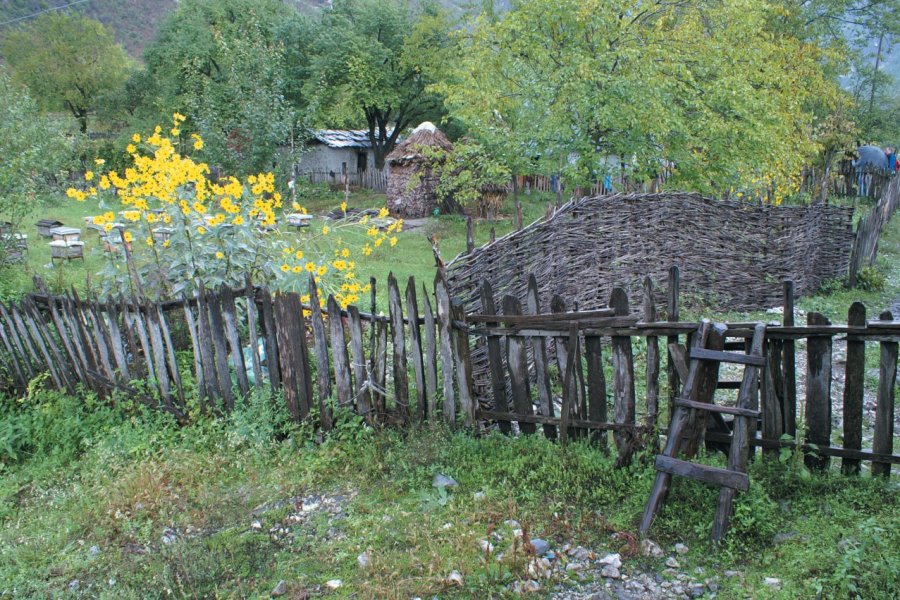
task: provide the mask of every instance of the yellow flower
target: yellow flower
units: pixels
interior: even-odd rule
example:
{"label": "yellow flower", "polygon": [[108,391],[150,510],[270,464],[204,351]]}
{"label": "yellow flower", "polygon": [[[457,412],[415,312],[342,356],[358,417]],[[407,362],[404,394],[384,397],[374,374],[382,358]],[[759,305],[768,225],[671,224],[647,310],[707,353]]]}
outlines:
{"label": "yellow flower", "polygon": [[330,230],[328,226],[327,225],[323,225],[322,230],[322,234],[327,236]]}
{"label": "yellow flower", "polygon": [[302,272],[302,267],[298,265],[297,265],[292,268],[292,272],[296,274],[298,274]]}
{"label": "yellow flower", "polygon": [[170,131],[171,135],[176,137],[180,135],[181,132],[179,128],[175,127],[173,127]]}
{"label": "yellow flower", "polygon": [[396,246],[396,245],[398,241],[397,237],[394,237],[390,238],[390,246],[392,247]]}
{"label": "yellow flower", "polygon": [[136,133],[132,136],[132,141],[135,143],[140,143],[141,139],[140,135]]}
{"label": "yellow flower", "polygon": [[89,171],[86,171],[84,175],[84,179],[87,181],[91,181],[94,177],[94,173],[92,171],[88,170]]}
{"label": "yellow flower", "polygon": [[177,122],[176,123],[185,121],[186,117],[178,112],[174,112],[176,113],[173,113],[173,122]]}
{"label": "yellow flower", "polygon": [[71,187],[66,190],[66,195],[70,198],[76,198],[77,194],[77,190]]}
{"label": "yellow flower", "polygon": [[344,248],[341,252],[341,256],[344,258],[349,258],[350,254],[350,250],[348,248]]}
{"label": "yellow flower", "polygon": [[202,226],[198,226],[196,230],[198,234],[202,235],[206,233],[206,229]]}
{"label": "yellow flower", "polygon": [[102,190],[106,190],[110,188],[111,184],[109,178],[105,175],[103,175],[100,180],[99,185]]}
{"label": "yellow flower", "polygon": [[123,238],[126,243],[131,243],[133,240],[133,236],[131,232],[127,231],[123,233]]}
{"label": "yellow flower", "polygon": [[136,148],[133,144],[130,144],[126,146],[126,151],[130,154],[132,154],[136,153],[137,149]]}
{"label": "yellow flower", "polygon": [[223,252],[219,251],[218,250],[215,254],[216,258],[220,260],[224,259],[225,256]]}
{"label": "yellow flower", "polygon": [[298,211],[301,209],[301,205],[300,204],[296,202],[292,202],[292,206],[293,210]]}
{"label": "yellow flower", "polygon": [[320,277],[325,275],[326,274],[328,269],[326,265],[322,265],[318,267],[317,272],[317,273]]}
{"label": "yellow flower", "polygon": [[163,242],[163,246],[164,248],[168,248],[170,245],[170,239],[169,241],[168,239]]}
{"label": "yellow flower", "polygon": [[97,195],[97,191],[95,187],[90,187],[89,189],[89,193],[91,196],[95,196]]}
{"label": "yellow flower", "polygon": [[301,260],[302,259],[304,255],[302,251],[303,250],[298,250],[295,252],[295,256],[297,260]]}
{"label": "yellow flower", "polygon": [[95,159],[95,164],[99,166],[101,166],[105,164],[105,160],[101,158],[97,158],[99,159]]}
{"label": "yellow flower", "polygon": [[151,247],[154,245],[154,241],[151,235],[146,238],[146,244]]}
{"label": "yellow flower", "polygon": [[346,201],[342,201],[340,205],[341,210],[342,212],[346,212],[347,208],[347,203]]}
{"label": "yellow flower", "polygon": [[204,144],[202,140],[202,139],[197,138],[193,144],[193,148],[198,151],[203,149]]}
{"label": "yellow flower", "polygon": [[316,265],[312,262],[307,262],[305,266],[305,270],[308,272],[313,273],[316,269]]}
{"label": "yellow flower", "polygon": [[286,272],[285,273],[290,271],[290,266],[286,264],[282,264],[280,268],[282,272]]}
{"label": "yellow flower", "polygon": [[233,224],[238,226],[244,224],[244,219],[241,215],[237,215],[232,221],[232,225]]}
{"label": "yellow flower", "polygon": [[193,205],[193,209],[198,213],[202,214],[206,212],[206,206],[199,202],[194,202]]}
{"label": "yellow flower", "polygon": [[378,215],[379,218],[385,218],[389,215],[389,211],[386,207],[382,207],[379,212]]}

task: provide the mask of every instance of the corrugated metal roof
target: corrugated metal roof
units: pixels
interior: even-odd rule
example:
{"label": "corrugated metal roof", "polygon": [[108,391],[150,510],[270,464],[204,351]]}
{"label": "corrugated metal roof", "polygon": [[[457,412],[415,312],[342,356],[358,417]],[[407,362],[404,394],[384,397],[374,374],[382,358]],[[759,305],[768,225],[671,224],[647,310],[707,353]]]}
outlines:
{"label": "corrugated metal roof", "polygon": [[[334,148],[359,148],[368,149],[372,146],[369,140],[367,130],[317,130],[314,134],[315,139],[328,146]],[[387,131],[388,135],[394,131],[391,129]]]}

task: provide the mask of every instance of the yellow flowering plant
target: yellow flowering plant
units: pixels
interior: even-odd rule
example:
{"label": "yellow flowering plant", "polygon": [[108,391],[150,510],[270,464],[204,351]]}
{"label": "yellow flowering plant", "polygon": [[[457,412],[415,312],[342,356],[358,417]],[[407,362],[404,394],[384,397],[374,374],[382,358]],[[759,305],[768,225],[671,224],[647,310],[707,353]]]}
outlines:
{"label": "yellow flowering plant", "polygon": [[[295,202],[286,207],[272,173],[259,173],[240,180],[234,177],[211,178],[209,166],[187,154],[203,150],[203,140],[198,134],[170,139],[158,125],[150,136],[135,134],[127,148],[131,164],[121,172],[102,172],[103,163],[97,162],[98,171],[85,173],[86,184],[82,189],[70,188],[66,194],[77,202],[98,196],[102,213],[92,218],[109,235],[123,243],[124,253],[110,253],[100,275],[109,291],[136,287],[150,295],[169,296],[193,291],[199,284],[211,289],[222,284],[239,287],[248,275],[256,282],[267,282],[278,288],[300,291],[308,302],[307,283],[311,274],[323,290],[322,299],[331,292],[342,306],[358,301],[369,288],[358,283],[354,254],[370,255],[382,245],[395,246],[403,223],[387,219],[387,208],[355,220],[343,219],[298,233],[278,230],[278,212],[307,212]],[[173,114],[172,136],[180,134],[185,117],[177,113]],[[346,215],[346,207],[343,203],[340,210]]]}

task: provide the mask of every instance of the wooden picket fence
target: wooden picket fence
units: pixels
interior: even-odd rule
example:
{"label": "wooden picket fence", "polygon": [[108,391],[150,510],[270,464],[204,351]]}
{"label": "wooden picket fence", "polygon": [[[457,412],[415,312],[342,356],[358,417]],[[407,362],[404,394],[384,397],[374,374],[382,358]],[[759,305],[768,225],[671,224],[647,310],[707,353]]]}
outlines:
{"label": "wooden picket fence", "polygon": [[[378,314],[374,281],[369,313],[353,305],[342,311],[331,295],[320,309],[317,285],[310,280],[310,305],[303,306],[298,293],[272,293],[263,286],[201,291],[193,297],[162,301],[134,298],[81,299],[75,291],[64,295],[33,294],[18,302],[0,305],[0,362],[9,385],[23,391],[38,374],[45,372],[55,388],[74,393],[80,385],[114,400],[122,395],[156,406],[186,420],[186,398],[195,388],[207,412],[230,412],[256,387],[281,391],[291,416],[298,421],[316,416],[322,429],[331,429],[336,406],[352,410],[374,425],[400,425],[434,419],[475,429],[497,428],[504,433],[541,434],[562,442],[581,437],[617,451],[619,463],[626,464],[639,448],[658,446],[660,426],[680,393],[686,370],[687,347],[701,323],[679,321],[680,273],[673,266],[664,289],[645,279],[639,308],[632,307],[623,289],[613,289],[607,306],[586,310],[571,306],[559,295],[541,299],[537,280],[530,276],[525,297],[496,296],[486,282],[481,289],[481,314],[465,314],[462,302],[450,297],[442,270],[429,290],[410,277],[403,291],[393,275],[386,282],[388,314]],[[887,312],[868,322],[862,304],[850,306],[847,325],[832,325],[821,315],[811,312],[805,325],[793,323],[793,284],[785,282],[783,324],[766,328],[767,368],[757,391],[761,416],[749,444],[770,453],[799,445],[810,468],[827,468],[830,458],[841,458],[844,473],[858,473],[861,462],[870,462],[873,473],[887,475],[900,458],[894,451],[895,391],[900,326]],[[871,448],[864,448],[865,344],[879,344],[881,359]],[[847,339],[846,377],[843,386],[843,444],[835,445],[832,429],[833,346],[839,336]],[[756,323],[729,323],[725,349],[745,349]],[[712,448],[726,447],[731,435],[728,421],[717,417],[707,427],[705,441]],[[805,382],[803,439],[797,439],[798,387]],[[797,371],[797,342],[805,339],[806,371]],[[737,390],[738,381],[716,381],[719,390]]]}
{"label": "wooden picket fence", "polygon": [[874,265],[877,257],[878,243],[883,229],[890,220],[900,205],[900,176],[894,176],[883,189],[883,193],[876,204],[858,223],[850,258],[848,277],[850,287],[856,287],[859,272],[864,267]]}
{"label": "wooden picket fence", "polygon": [[338,171],[307,171],[299,173],[312,184],[325,184],[336,187],[348,185],[382,192],[386,191],[389,174],[388,170],[367,169],[359,171],[349,171],[345,173]]}

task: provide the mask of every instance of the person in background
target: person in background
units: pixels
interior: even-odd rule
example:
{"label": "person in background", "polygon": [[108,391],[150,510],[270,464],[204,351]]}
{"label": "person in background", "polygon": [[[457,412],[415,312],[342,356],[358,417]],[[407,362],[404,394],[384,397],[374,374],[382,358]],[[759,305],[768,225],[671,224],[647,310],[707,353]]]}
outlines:
{"label": "person in background", "polygon": [[897,169],[897,162],[896,149],[892,147],[888,147],[885,151],[888,162],[888,171],[893,174]]}

